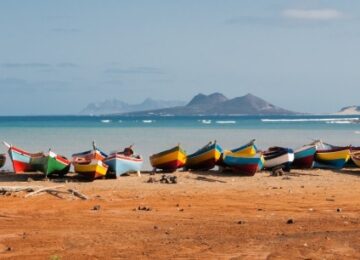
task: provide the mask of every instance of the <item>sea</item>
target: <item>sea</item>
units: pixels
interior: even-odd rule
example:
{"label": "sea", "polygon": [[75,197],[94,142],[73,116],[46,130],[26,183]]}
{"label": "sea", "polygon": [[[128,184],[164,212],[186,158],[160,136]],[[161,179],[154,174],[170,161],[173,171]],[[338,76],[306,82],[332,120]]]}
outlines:
{"label": "sea", "polygon": [[[258,148],[264,150],[271,146],[280,146],[296,148],[309,143],[317,139],[336,145],[349,145],[360,146],[360,129],[359,116],[310,115],[292,116],[261,116],[189,116],[185,117],[173,116],[157,116],[135,117],[112,116],[0,116],[0,140],[4,141],[30,152],[48,151],[49,149],[70,158],[72,154],[91,149],[93,140],[97,146],[106,152],[121,150],[126,146],[133,145],[135,152],[143,156],[144,160],[144,170],[151,170],[149,159],[149,155],[171,148],[179,143],[188,153],[192,153],[210,141],[216,141],[225,149],[230,149],[238,147],[254,139]],[[8,159],[4,170],[11,170],[11,163]],[[6,147],[1,145],[0,152],[7,153]]]}

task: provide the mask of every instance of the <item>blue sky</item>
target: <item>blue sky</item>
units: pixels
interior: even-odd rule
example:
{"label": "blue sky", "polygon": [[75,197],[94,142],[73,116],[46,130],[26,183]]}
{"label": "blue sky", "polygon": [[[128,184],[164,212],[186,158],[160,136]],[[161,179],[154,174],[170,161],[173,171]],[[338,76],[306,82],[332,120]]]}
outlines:
{"label": "blue sky", "polygon": [[230,97],[240,96],[250,92],[284,108],[302,112],[334,112],[346,105],[360,105],[360,16],[360,2],[356,0],[340,1],[318,1],[314,0],[300,1],[243,0],[205,1],[171,1],[61,0],[31,0],[25,1],[1,0],[0,5],[0,86],[1,94],[0,115],[47,114],[70,114],[77,113],[90,102],[116,98],[132,103],[140,102],[146,98],[188,100],[194,95],[200,92],[207,94],[219,91]]}

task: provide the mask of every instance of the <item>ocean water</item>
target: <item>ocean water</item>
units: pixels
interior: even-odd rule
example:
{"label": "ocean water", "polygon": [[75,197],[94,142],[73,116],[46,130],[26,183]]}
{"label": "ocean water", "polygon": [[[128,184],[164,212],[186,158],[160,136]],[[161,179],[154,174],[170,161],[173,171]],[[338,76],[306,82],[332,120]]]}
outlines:
{"label": "ocean water", "polygon": [[[302,116],[222,116],[200,117],[140,117],[66,116],[0,117],[0,139],[31,152],[46,151],[50,148],[55,152],[71,158],[71,154],[91,149],[91,142],[95,139],[97,146],[107,152],[123,148],[133,143],[136,152],[142,155],[145,161],[144,168],[150,171],[151,167],[148,158],[152,154],[170,148],[179,143],[190,154],[210,141],[216,140],[225,150],[241,146],[252,139],[256,139],[256,144],[261,150],[275,145],[295,148],[309,143],[316,138],[337,145],[351,145],[360,146],[360,124],[354,122],[360,118],[356,116],[342,116],[304,115]],[[8,159],[4,169],[12,169]],[[6,146],[1,146],[0,152],[6,153]]]}

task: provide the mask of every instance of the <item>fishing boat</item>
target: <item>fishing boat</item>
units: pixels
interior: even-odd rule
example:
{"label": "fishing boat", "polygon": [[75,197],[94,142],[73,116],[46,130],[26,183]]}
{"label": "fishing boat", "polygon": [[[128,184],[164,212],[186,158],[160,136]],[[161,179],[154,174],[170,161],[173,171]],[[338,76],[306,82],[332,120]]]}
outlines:
{"label": "fishing boat", "polygon": [[216,165],[220,158],[223,151],[221,147],[216,142],[210,142],[206,145],[194,153],[187,156],[187,161],[185,167],[185,168],[189,169],[200,170],[210,170]]}
{"label": "fishing boat", "polygon": [[31,157],[30,164],[37,170],[42,172],[47,176],[54,174],[59,174],[57,175],[62,176],[68,173],[71,164],[69,160],[65,157],[57,154],[49,150],[49,152],[47,153],[40,153],[35,156]]}
{"label": "fishing boat", "polygon": [[351,158],[354,163],[357,167],[360,167],[360,151],[353,151],[355,152],[351,152]]}
{"label": "fishing boat", "polygon": [[291,163],[294,161],[294,153],[292,149],[281,147],[272,147],[263,153],[264,157],[264,168],[270,170],[276,168],[281,168],[289,172]]}
{"label": "fishing boat", "polygon": [[255,156],[258,151],[258,150],[255,144],[255,138],[248,143],[244,145],[237,148],[235,148],[231,150],[223,150],[223,151],[220,158],[216,164],[222,167],[226,167],[226,165],[223,160],[226,155],[229,154],[235,154],[241,156]]}
{"label": "fishing boat", "polygon": [[0,154],[0,168],[3,167],[6,161],[6,155],[4,154]]}
{"label": "fishing boat", "polygon": [[294,153],[294,160],[291,166],[293,167],[291,168],[304,169],[308,169],[313,167],[314,166],[314,162],[316,150],[316,145],[306,145],[302,147],[295,150]]}
{"label": "fishing boat", "polygon": [[226,153],[224,156],[223,160],[225,165],[233,171],[234,173],[242,175],[253,176],[257,171],[261,169],[264,161],[264,157],[263,157],[262,153],[257,153],[254,155],[244,155],[233,153]]}
{"label": "fishing boat", "polygon": [[124,151],[111,153],[104,161],[109,167],[109,171],[116,174],[117,177],[129,172],[137,172],[139,176],[140,175],[140,171],[143,164],[143,160],[140,155],[135,155],[131,145],[130,147],[125,148]]}
{"label": "fishing boat", "polygon": [[84,158],[78,157],[77,158],[73,160],[74,170],[77,173],[87,178],[88,179],[92,180],[105,177],[106,174],[108,169],[108,165],[107,165],[102,161],[97,159],[93,159],[89,160]]}
{"label": "fishing boat", "polygon": [[31,164],[31,159],[35,157],[41,156],[44,153],[31,153],[9,144],[7,142],[3,142],[3,143],[8,149],[8,153],[11,160],[12,161],[13,169],[16,174],[20,174],[26,172],[34,172],[38,170],[39,170],[36,166]]}
{"label": "fishing boat", "polygon": [[78,153],[72,155],[72,163],[74,166],[74,171],[79,174],[91,180],[104,177],[107,173],[108,167],[103,161],[108,155],[96,147],[95,143],[93,141],[93,149],[84,152]]}
{"label": "fishing boat", "polygon": [[150,156],[150,162],[155,171],[157,170],[155,169],[160,169],[164,171],[172,172],[177,170],[179,168],[184,167],[187,158],[186,153],[180,146],[181,145],[178,145],[172,148]]}
{"label": "fishing boat", "polygon": [[314,167],[317,168],[322,168],[339,169],[343,168],[350,158],[351,148],[350,146],[343,147],[335,146],[319,141],[316,141],[312,144],[315,144],[317,150],[315,154],[315,162]]}

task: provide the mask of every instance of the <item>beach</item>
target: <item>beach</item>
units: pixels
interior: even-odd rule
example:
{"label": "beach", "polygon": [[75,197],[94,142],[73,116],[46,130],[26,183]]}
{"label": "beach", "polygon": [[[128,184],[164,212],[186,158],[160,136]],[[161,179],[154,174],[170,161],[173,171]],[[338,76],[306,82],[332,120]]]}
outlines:
{"label": "beach", "polygon": [[359,195],[360,169],[344,169],[338,172],[330,170],[310,169],[312,170],[292,170],[289,175],[274,177],[267,172],[259,172],[253,177],[241,177],[229,173],[207,172],[179,172],[174,174],[177,178],[177,184],[151,183],[147,182],[150,177],[160,180],[161,174],[151,176],[145,173],[140,177],[134,174],[116,179],[108,179],[85,182],[72,178],[65,180],[44,180],[35,176],[22,175],[0,174],[0,186],[27,186],[31,185],[48,187],[62,185],[67,188],[74,188],[87,195],[90,199],[84,200],[64,195],[62,199],[46,193],[40,195],[26,198],[24,192],[0,195],[0,259],[83,259],[158,258],[263,259],[352,259],[360,257],[360,221],[359,216],[360,200]]}

